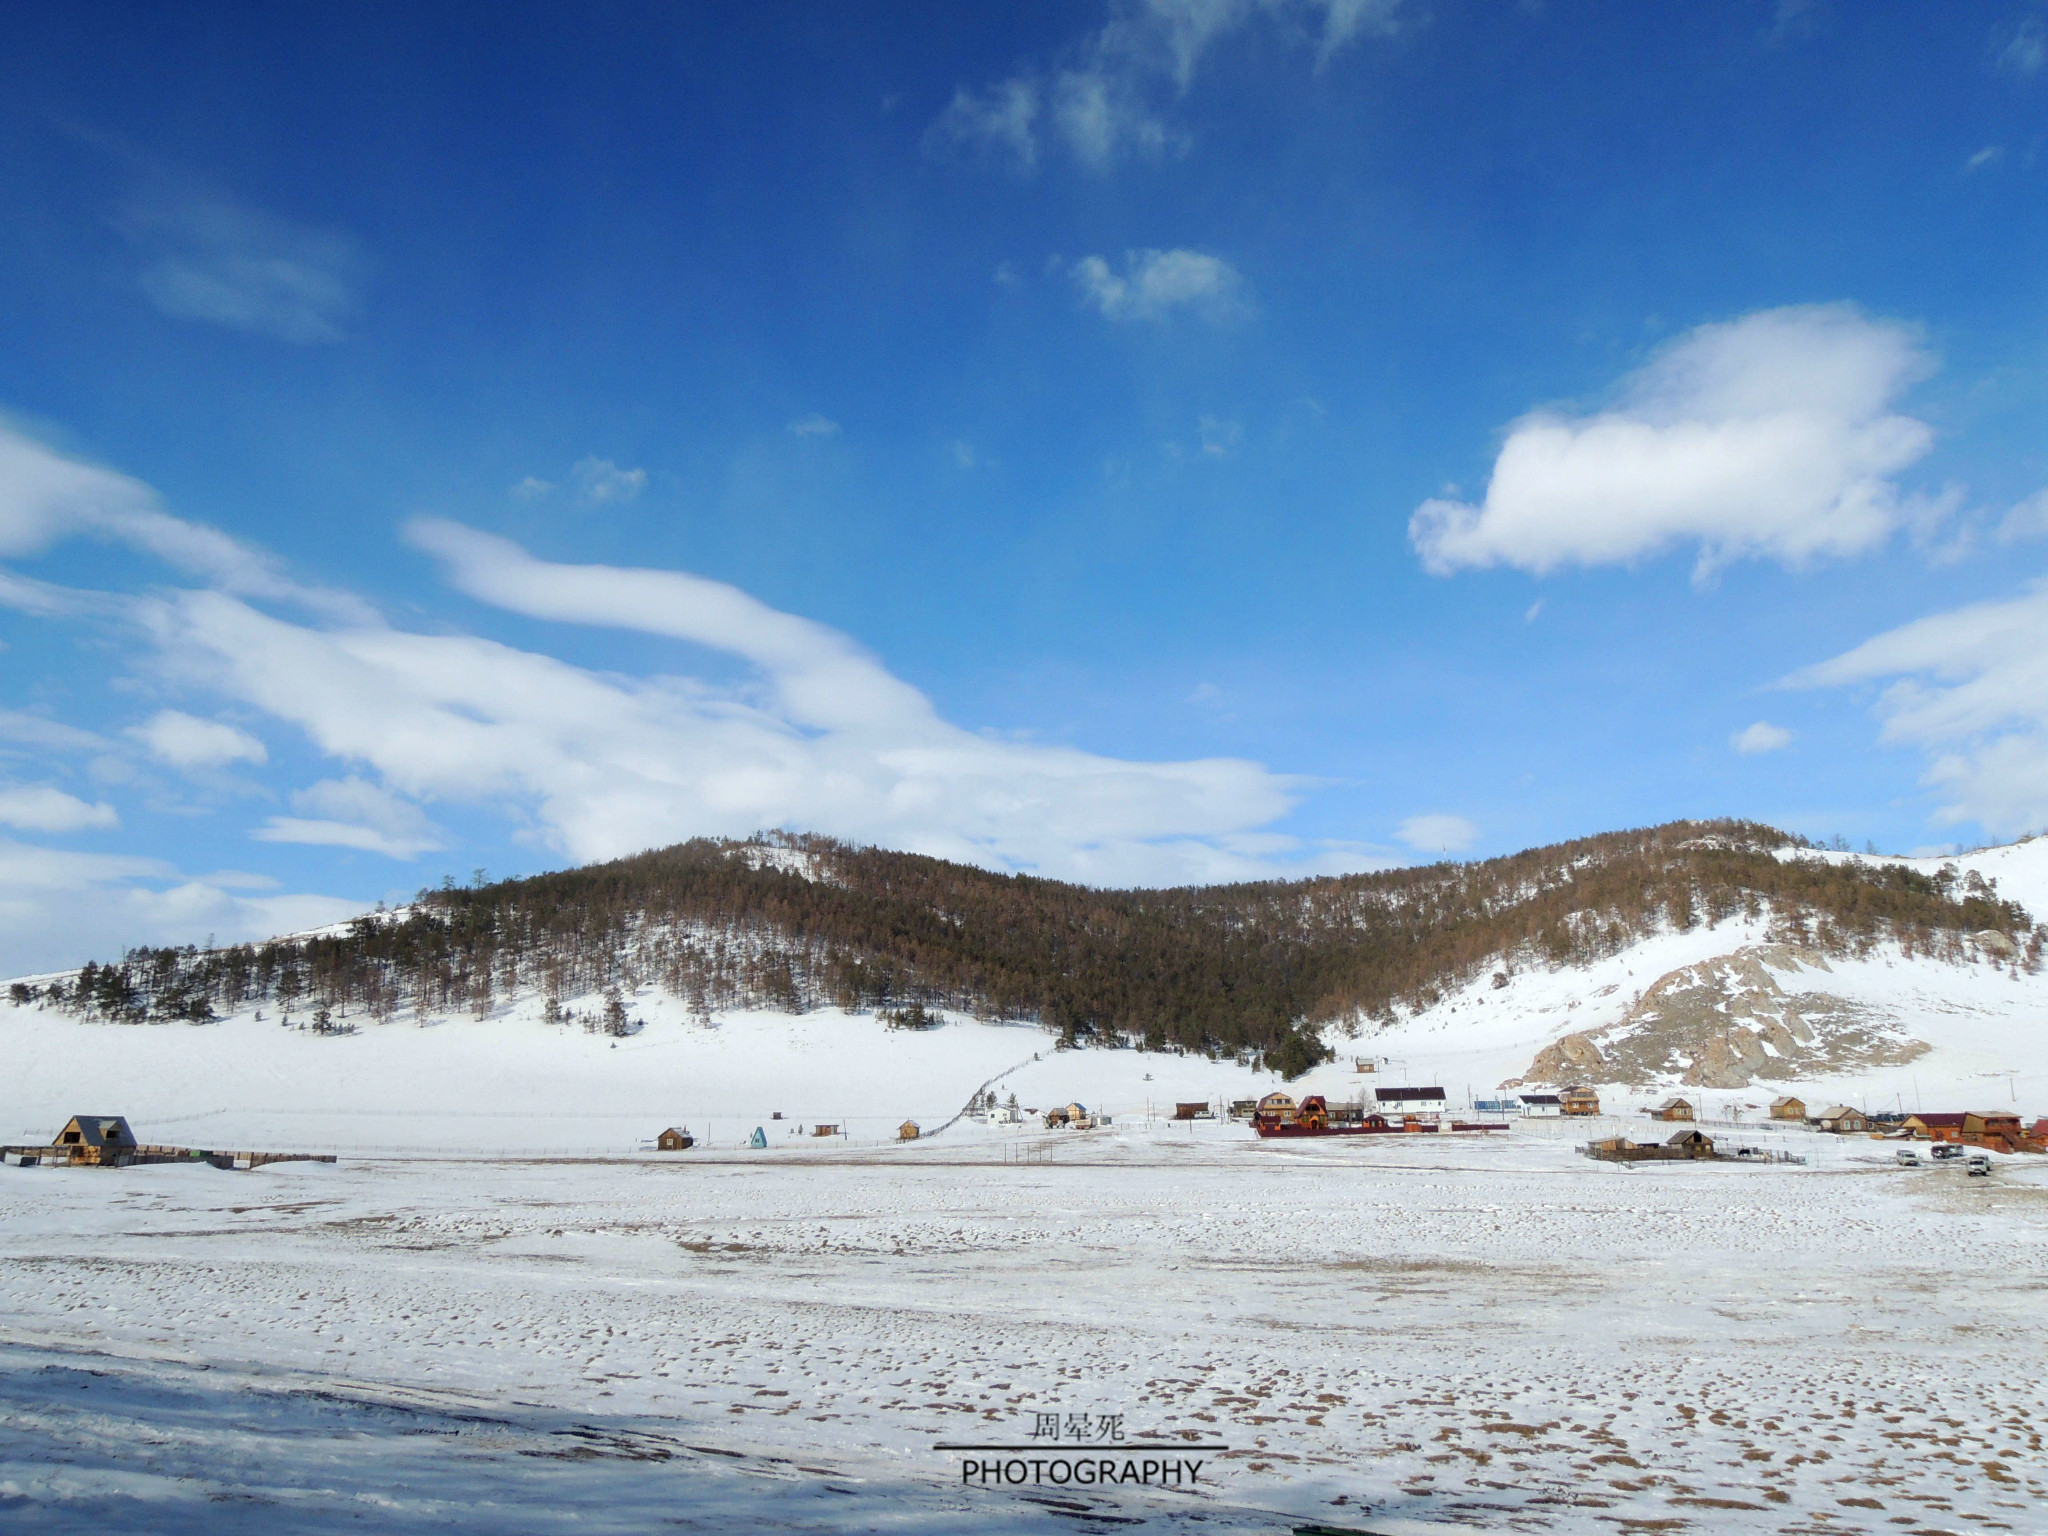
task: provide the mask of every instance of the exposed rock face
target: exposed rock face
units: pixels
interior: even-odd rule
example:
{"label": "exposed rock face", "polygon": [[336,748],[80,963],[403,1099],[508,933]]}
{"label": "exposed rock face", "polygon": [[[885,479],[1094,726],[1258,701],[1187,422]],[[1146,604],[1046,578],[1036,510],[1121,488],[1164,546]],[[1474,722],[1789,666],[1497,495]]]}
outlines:
{"label": "exposed rock face", "polygon": [[1893,1018],[1820,990],[1787,992],[1779,976],[1798,984],[1803,970],[1829,970],[1821,955],[1780,945],[1761,945],[1670,972],[1655,982],[1621,1020],[1608,1026],[1563,1037],[1539,1053],[1523,1080],[1553,1083],[1580,1080],[1649,1084],[1672,1081],[1707,1088],[1738,1089],[1759,1081],[1793,1080],[1910,1061],[1930,1048],[1907,1036]]}

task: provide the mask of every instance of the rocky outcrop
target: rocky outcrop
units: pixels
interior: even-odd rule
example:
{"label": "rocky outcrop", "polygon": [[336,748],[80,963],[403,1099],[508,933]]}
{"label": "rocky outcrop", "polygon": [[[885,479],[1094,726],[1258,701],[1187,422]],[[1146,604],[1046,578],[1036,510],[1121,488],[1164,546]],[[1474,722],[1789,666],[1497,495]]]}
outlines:
{"label": "rocky outcrop", "polygon": [[1798,1080],[1911,1061],[1930,1047],[1906,1034],[1894,1018],[1811,985],[1799,988],[1812,972],[1828,973],[1827,961],[1815,952],[1762,944],[1670,972],[1653,983],[1617,1023],[1566,1036],[1542,1049],[1520,1082],[1580,1081],[1678,1084],[1736,1090],[1758,1081]]}

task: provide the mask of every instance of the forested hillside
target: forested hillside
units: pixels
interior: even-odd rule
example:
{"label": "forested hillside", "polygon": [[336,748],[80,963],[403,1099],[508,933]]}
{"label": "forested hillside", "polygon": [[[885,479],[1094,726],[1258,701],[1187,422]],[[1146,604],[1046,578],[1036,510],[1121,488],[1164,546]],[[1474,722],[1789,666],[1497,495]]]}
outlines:
{"label": "forested hillside", "polygon": [[1312,1026],[1347,1016],[1378,1018],[1433,1002],[1439,989],[1487,970],[1569,962],[1611,952],[1654,930],[1695,927],[1741,913],[1769,919],[1775,937],[1832,954],[1861,952],[1880,942],[1960,959],[1987,929],[2006,935],[2027,967],[2039,966],[2048,934],[1977,876],[1776,856],[1799,840],[1750,822],[1685,822],[1579,840],[1497,859],[1336,878],[1164,890],[1100,890],[787,833],[742,842],[698,840],[612,862],[519,880],[425,891],[402,912],[369,914],[340,931],[212,950],[142,950],[17,996],[116,1021],[206,1021],[222,1011],[264,1001],[328,1029],[459,1009],[483,1016],[511,996],[539,992],[552,1016],[583,1006],[622,1018],[622,996],[655,983],[704,1013],[760,1005],[792,1010],[943,1005],[990,1017],[1036,1020],[1070,1039],[1101,1034],[1207,1051],[1256,1052],[1291,1074],[1317,1059]]}

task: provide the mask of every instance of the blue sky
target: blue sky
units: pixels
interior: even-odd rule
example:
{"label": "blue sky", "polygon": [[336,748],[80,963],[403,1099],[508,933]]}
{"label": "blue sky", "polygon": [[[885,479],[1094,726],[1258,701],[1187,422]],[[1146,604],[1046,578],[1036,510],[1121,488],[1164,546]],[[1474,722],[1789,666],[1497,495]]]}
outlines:
{"label": "blue sky", "polygon": [[1101,0],[1031,7],[36,7],[12,16],[0,84],[0,970],[316,920],[474,870],[515,874],[702,834],[785,825],[1097,882],[1180,883],[1478,855],[1671,816],[1738,814],[1901,852],[2048,827],[2048,163],[2048,8],[2029,0],[1923,7],[1764,0],[1707,7],[1415,0]]}

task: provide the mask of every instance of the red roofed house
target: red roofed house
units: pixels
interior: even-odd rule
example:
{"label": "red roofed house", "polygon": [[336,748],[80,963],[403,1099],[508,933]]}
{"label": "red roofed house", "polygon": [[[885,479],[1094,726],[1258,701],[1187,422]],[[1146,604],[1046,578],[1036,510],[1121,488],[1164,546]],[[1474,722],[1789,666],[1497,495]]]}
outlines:
{"label": "red roofed house", "polygon": [[1928,1112],[1908,1116],[1903,1125],[1915,1138],[1933,1141],[1961,1142],[1965,1116],[1961,1113]]}

